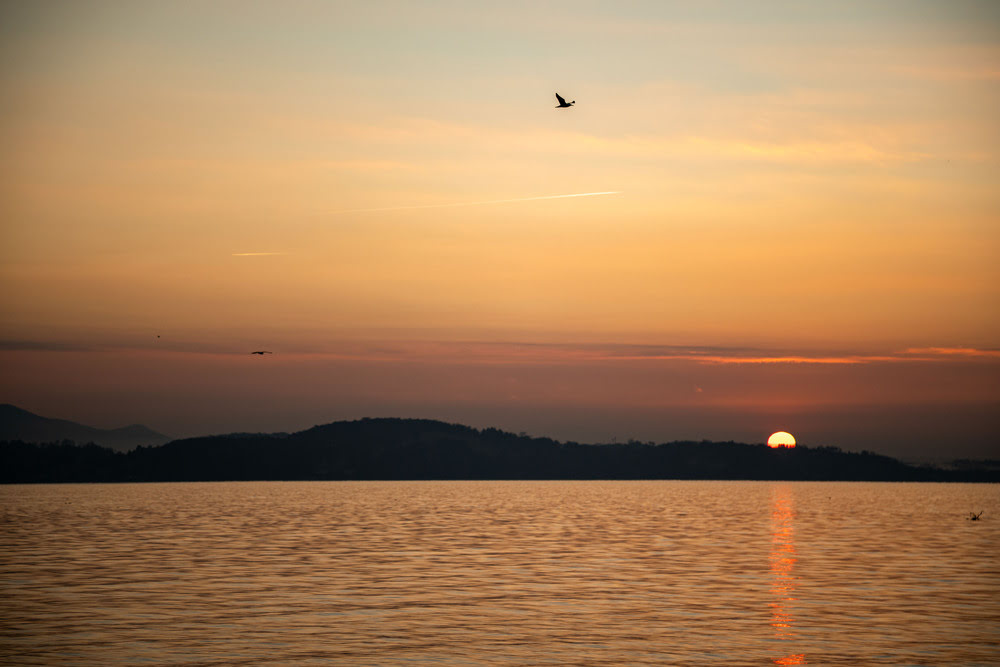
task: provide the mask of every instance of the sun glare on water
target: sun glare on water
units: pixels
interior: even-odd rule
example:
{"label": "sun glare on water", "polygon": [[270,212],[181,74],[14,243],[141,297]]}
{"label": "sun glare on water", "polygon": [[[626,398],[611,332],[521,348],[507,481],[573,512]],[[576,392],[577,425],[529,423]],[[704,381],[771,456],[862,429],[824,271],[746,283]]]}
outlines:
{"label": "sun glare on water", "polygon": [[776,448],[781,447],[794,448],[796,444],[795,438],[790,433],[783,431],[779,431],[772,434],[768,439],[767,444],[769,447]]}

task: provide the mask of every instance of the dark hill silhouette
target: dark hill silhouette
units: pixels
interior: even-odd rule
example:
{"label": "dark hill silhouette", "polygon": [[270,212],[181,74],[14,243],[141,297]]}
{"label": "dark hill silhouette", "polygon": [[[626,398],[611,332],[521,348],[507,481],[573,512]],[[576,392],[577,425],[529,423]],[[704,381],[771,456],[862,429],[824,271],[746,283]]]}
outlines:
{"label": "dark hill silhouette", "polygon": [[0,440],[19,440],[27,442],[47,442],[68,440],[80,443],[92,443],[120,451],[127,451],[141,445],[149,446],[162,445],[171,439],[142,425],[132,425],[115,429],[101,429],[66,420],[46,418],[9,404],[1,404],[0,409]]}
{"label": "dark hill silhouette", "polygon": [[729,442],[689,442],[588,445],[515,435],[494,428],[481,429],[429,420],[391,419],[367,419],[332,423],[291,434],[234,434],[177,440],[158,447],[142,447],[125,454],[94,446],[75,447],[68,443],[37,445],[14,442],[0,443],[0,482],[296,480],[542,479],[712,479],[932,481],[1000,481],[1000,471],[940,469],[910,466],[891,458],[866,452],[850,453],[827,447],[816,448],[772,449],[763,444],[751,445]]}

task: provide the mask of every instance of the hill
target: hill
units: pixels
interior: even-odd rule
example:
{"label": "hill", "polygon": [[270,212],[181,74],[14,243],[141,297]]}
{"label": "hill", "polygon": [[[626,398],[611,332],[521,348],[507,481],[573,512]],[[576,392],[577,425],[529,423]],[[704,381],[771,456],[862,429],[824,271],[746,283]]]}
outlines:
{"label": "hill", "polygon": [[0,443],[0,482],[220,481],[227,480],[400,480],[441,479],[730,479],[777,480],[963,481],[1000,481],[999,471],[955,470],[910,466],[891,458],[866,452],[850,453],[831,448],[770,449],[765,445],[707,442],[640,443],[589,445],[520,436],[490,428],[484,430],[429,420],[367,419],[332,423],[292,434],[236,434],[178,440],[159,447],[140,447],[126,454],[94,446],[76,447],[65,444],[38,445],[15,442]]}
{"label": "hill", "polygon": [[141,425],[132,425],[114,429],[101,429],[66,420],[46,418],[9,404],[1,404],[0,409],[0,440],[18,440],[26,442],[59,442],[65,440],[83,444],[92,443],[110,448],[117,451],[127,451],[139,446],[155,446],[168,442],[170,438]]}

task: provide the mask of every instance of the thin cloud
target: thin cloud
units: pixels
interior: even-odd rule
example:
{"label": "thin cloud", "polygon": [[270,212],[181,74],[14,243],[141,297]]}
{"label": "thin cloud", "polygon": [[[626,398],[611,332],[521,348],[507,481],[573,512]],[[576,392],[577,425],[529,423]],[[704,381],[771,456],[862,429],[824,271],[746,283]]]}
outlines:
{"label": "thin cloud", "polygon": [[786,355],[776,354],[771,355],[751,354],[715,353],[707,354],[695,351],[663,354],[611,354],[601,358],[609,360],[645,360],[690,361],[698,363],[716,365],[761,365],[782,364],[805,365],[858,365],[876,363],[893,363],[938,362],[963,358],[1000,359],[1000,351],[969,348],[954,348],[930,347],[928,348],[909,348],[903,351],[884,354],[809,355],[805,354]]}
{"label": "thin cloud", "polygon": [[75,343],[44,341],[18,340],[0,340],[0,351],[54,351],[58,352],[69,351],[91,351],[95,348],[89,346]]}
{"label": "thin cloud", "polygon": [[904,353],[912,355],[930,355],[948,357],[975,357],[1000,358],[1000,350],[982,349],[963,347],[928,347],[926,348],[908,348]]}
{"label": "thin cloud", "polygon": [[782,143],[778,142],[753,142],[729,140],[718,140],[701,137],[693,137],[688,140],[695,154],[707,154],[726,159],[810,164],[911,162],[928,158],[926,154],[912,151],[884,150],[866,143],[857,141],[823,141]]}
{"label": "thin cloud", "polygon": [[890,68],[890,71],[912,77],[944,82],[963,81],[995,81],[1000,80],[1000,69],[993,67],[964,67],[916,66],[899,66]]}
{"label": "thin cloud", "polygon": [[[876,135],[882,138],[874,143],[858,139],[858,135],[872,136],[867,126],[843,126],[836,121],[837,132],[831,135],[828,129],[818,135],[816,121],[803,126],[801,117],[788,110],[810,105],[795,96],[802,93],[795,93],[790,97],[769,96],[761,101],[782,123],[781,139],[748,138],[758,134],[737,112],[720,116],[714,112],[712,117],[716,122],[707,126],[699,124],[689,133],[679,134],[650,131],[630,133],[622,136],[565,130],[557,131],[509,131],[479,126],[412,119],[398,127],[388,128],[372,125],[350,125],[343,128],[344,133],[397,148],[401,145],[427,147],[440,144],[477,146],[492,156],[516,154],[519,159],[528,154],[573,155],[654,159],[673,158],[735,162],[758,162],[818,165],[907,163],[926,159],[928,155],[913,149],[912,142],[905,142],[886,126]],[[720,133],[719,122],[730,128],[729,133]],[[465,205],[495,202],[473,202]]]}
{"label": "thin cloud", "polygon": [[452,203],[421,205],[412,205],[331,211],[329,214],[335,214],[392,211],[441,208],[447,208],[523,202],[569,198],[604,196],[622,194],[622,191],[602,191],[598,192],[550,195],[520,198]]}
{"label": "thin cloud", "polygon": [[514,342],[414,342],[410,341],[388,346],[344,342],[333,349],[304,354],[311,357],[363,361],[404,362],[426,362],[439,361],[490,365],[527,364],[554,365],[588,363],[677,362],[714,366],[758,365],[849,366],[885,364],[940,363],[974,358],[984,362],[1000,359],[1000,352],[967,348],[914,348],[881,354],[860,354],[824,352],[785,354],[775,351],[745,348],[681,346],[520,343]]}
{"label": "thin cloud", "polygon": [[[579,344],[455,341],[414,341],[378,342],[340,341],[319,349],[308,350],[298,346],[283,350],[283,359],[301,361],[310,359],[400,363],[444,363],[494,365],[558,365],[675,362],[709,366],[855,366],[885,364],[997,363],[1000,359],[1000,350],[939,347],[913,347],[881,354],[834,353],[817,351],[786,354],[771,350],[735,347],[608,344]],[[157,350],[167,352],[243,355],[243,351],[233,352],[232,345],[185,343],[179,345],[157,340]],[[67,343],[8,340],[0,342],[0,351],[30,350],[49,351],[76,351],[96,349]],[[139,348],[112,345],[98,348],[126,350]],[[703,387],[695,385],[694,393],[702,393]]]}

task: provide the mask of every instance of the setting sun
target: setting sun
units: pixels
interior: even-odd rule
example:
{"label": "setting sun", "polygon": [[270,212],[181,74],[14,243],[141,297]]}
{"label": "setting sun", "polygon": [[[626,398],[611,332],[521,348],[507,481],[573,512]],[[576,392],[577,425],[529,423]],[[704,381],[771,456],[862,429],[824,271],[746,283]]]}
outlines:
{"label": "setting sun", "polygon": [[768,438],[767,445],[773,448],[781,447],[794,448],[796,444],[795,438],[790,433],[783,431],[779,431],[774,433]]}

